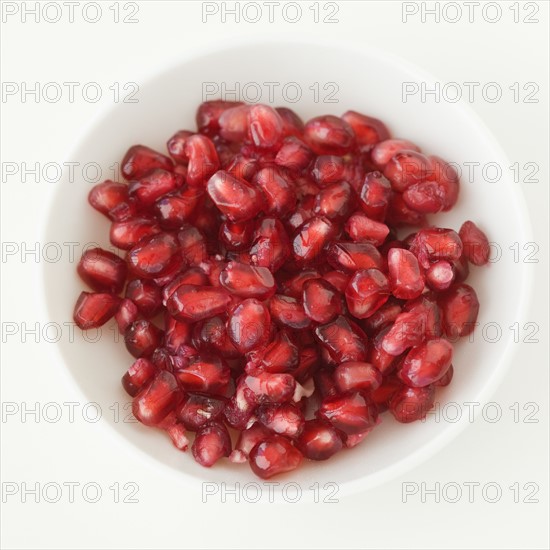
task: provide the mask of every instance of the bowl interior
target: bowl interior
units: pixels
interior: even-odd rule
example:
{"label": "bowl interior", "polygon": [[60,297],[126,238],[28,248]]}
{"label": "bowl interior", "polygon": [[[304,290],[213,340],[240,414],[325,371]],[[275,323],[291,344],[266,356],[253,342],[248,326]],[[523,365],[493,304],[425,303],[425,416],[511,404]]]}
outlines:
{"label": "bowl interior", "polygon": [[[206,90],[225,90],[238,90],[240,98],[251,100],[261,91],[260,101],[270,103],[268,83],[274,83],[274,105],[286,105],[296,110],[304,119],[321,114],[341,114],[349,108],[384,119],[394,136],[413,139],[422,149],[464,166],[464,162],[497,163],[502,167],[509,166],[499,148],[475,116],[460,104],[402,102],[402,83],[426,80],[417,70],[379,53],[318,44],[265,43],[230,46],[190,59],[140,85],[138,103],[120,103],[92,124],[77,145],[70,160],[84,164],[93,162],[102,167],[102,179],[113,178],[113,171],[129,146],[138,142],[164,151],[166,139],[179,129],[194,128],[194,113]],[[525,280],[522,264],[515,264],[508,246],[526,235],[527,222],[522,212],[519,194],[505,170],[498,183],[485,182],[479,169],[472,178],[463,177],[460,201],[452,211],[433,218],[436,224],[458,230],[463,220],[474,219],[501,248],[503,255],[488,268],[473,269],[469,283],[475,287],[481,301],[480,327],[473,336],[457,344],[454,359],[455,377],[450,387],[438,390],[438,403],[479,401],[505,363],[510,341],[508,327],[516,321]],[[132,361],[113,323],[102,327],[99,337],[92,330],[85,339],[77,329],[73,338],[59,342],[63,368],[67,369],[87,401],[99,402],[104,412],[103,421],[130,445],[153,458],[182,480],[247,482],[255,479],[247,466],[234,466],[223,460],[210,470],[203,469],[187,454],[178,453],[163,434],[129,421],[128,398],[120,387],[120,378]],[[364,443],[321,464],[309,463],[289,477],[303,484],[333,481],[349,491],[372,485],[413,465],[445,442],[465,419],[454,422],[430,416],[427,421],[403,426],[384,413],[382,426],[372,432]],[[79,242],[80,250],[91,242],[112,250],[108,240],[108,221],[89,206],[85,197],[93,184],[81,178],[71,182],[67,173],[56,191],[45,229],[44,242]],[[84,286],[75,274],[76,260],[45,264],[44,276],[46,304],[50,318],[60,324],[71,320],[75,299]],[[483,331],[488,323],[498,323],[502,336],[493,341],[496,328]],[[121,411],[117,419],[108,409],[118,402]],[[302,96],[294,101],[298,89]]]}

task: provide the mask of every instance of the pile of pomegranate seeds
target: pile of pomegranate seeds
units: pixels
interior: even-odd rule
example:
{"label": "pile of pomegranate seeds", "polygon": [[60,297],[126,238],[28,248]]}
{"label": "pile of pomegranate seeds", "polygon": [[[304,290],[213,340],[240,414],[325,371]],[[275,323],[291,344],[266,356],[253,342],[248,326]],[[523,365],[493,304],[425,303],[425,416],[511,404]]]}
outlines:
{"label": "pile of pomegranate seeds", "polygon": [[[168,156],[141,145],[130,147],[121,164],[126,183],[107,181],[92,188],[88,202],[111,220],[110,241],[124,252],[123,257],[98,248],[85,252],[78,266],[78,274],[94,292],[82,292],[75,305],[74,320],[81,329],[99,327],[114,316],[134,362],[122,378],[123,387],[133,398],[133,414],[142,424],[165,430],[178,450],[188,449],[187,432],[195,432],[192,457],[207,468],[224,456],[237,463],[247,461],[261,479],[296,469],[304,459],[324,460],[363,441],[388,409],[399,423],[422,419],[433,405],[437,387],[451,383],[453,342],[472,331],[480,308],[474,289],[466,284],[470,263],[479,266],[488,263],[489,244],[485,235],[472,221],[466,221],[458,231],[428,225],[425,215],[449,210],[456,202],[460,185],[455,170],[440,157],[424,155],[412,141],[392,138],[383,122],[353,111],[314,118],[305,124],[290,109],[212,100],[199,105],[196,117],[198,132],[180,130],[168,140]],[[420,229],[403,238],[403,226],[415,226]]]}

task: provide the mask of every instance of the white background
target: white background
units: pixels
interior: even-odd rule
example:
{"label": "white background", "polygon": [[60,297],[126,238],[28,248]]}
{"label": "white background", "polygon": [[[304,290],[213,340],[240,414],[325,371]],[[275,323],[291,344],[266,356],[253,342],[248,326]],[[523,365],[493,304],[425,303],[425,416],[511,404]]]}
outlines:
{"label": "white background", "polygon": [[[480,2],[470,23],[466,5],[457,24],[444,21],[456,12],[444,12],[438,24],[430,14],[422,22],[419,3],[407,3],[420,11],[402,22],[402,2],[338,2],[337,24],[314,23],[311,2],[302,2],[303,15],[297,23],[287,23],[277,7],[273,24],[267,20],[267,7],[260,23],[221,21],[220,14],[202,22],[201,2],[140,2],[135,24],[113,23],[112,2],[101,2],[104,14],[95,25],[82,20],[80,6],[75,8],[75,23],[69,23],[67,10],[57,24],[2,13],[2,79],[4,83],[99,82],[105,95],[99,103],[86,102],[78,92],[74,101],[36,102],[32,96],[2,96],[2,163],[62,162],[83,127],[98,110],[112,101],[112,83],[141,82],[157,69],[210,42],[250,35],[307,33],[379,46],[423,67],[444,82],[497,82],[504,91],[502,99],[492,104],[478,93],[471,105],[497,137],[511,162],[539,164],[538,182],[520,183],[530,211],[539,263],[533,265],[536,297],[525,321],[539,324],[538,343],[517,343],[515,363],[492,399],[502,408],[502,420],[492,423],[481,417],[428,462],[383,486],[333,503],[314,503],[260,504],[222,502],[219,495],[203,503],[200,496],[172,483],[106,435],[101,425],[83,421],[78,408],[74,424],[65,413],[58,423],[16,415],[2,419],[2,548],[544,548],[548,548],[548,84],[548,2],[519,2],[519,20],[516,24],[510,2],[498,3],[502,12],[499,22],[489,23],[495,12],[482,13]],[[80,401],[62,375],[63,365],[52,364],[49,342],[2,334],[2,403],[35,403]],[[20,174],[8,176],[2,171],[2,241],[30,245],[41,240],[38,220],[43,218],[43,205],[56,184],[21,180]],[[2,322],[32,325],[40,321],[35,293],[38,265],[31,254],[24,262],[18,255],[2,259]],[[104,493],[99,503],[86,503],[79,487],[71,503],[66,492],[57,504],[5,493],[6,486],[72,482],[98,482]],[[460,484],[464,493],[457,503],[448,502],[456,493],[440,494],[439,503],[431,494],[410,496],[403,502],[403,482],[430,489],[450,483]],[[122,486],[129,481],[138,484],[137,503],[115,503],[111,486],[117,481]],[[514,102],[509,85],[536,82],[538,103]],[[501,500],[491,504],[480,490],[489,481],[502,488]],[[535,423],[526,423],[525,403],[536,403]],[[465,484],[480,483],[470,503]],[[537,6],[536,23],[522,22],[532,11]],[[532,487],[539,487],[531,503],[524,503]],[[509,407],[519,403],[519,423]],[[519,503],[509,487],[519,483]]]}

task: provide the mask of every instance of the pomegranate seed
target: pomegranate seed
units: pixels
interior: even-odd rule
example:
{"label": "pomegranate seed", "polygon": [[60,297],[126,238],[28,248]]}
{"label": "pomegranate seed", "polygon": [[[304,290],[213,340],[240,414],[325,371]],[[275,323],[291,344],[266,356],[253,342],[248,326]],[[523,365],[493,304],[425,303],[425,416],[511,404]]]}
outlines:
{"label": "pomegranate seed", "polygon": [[294,209],[296,202],[296,195],[292,186],[283,175],[276,167],[266,167],[257,172],[254,177],[254,183],[263,193],[266,207],[265,212],[269,215],[280,217],[287,215],[290,211]]}
{"label": "pomegranate seed", "polygon": [[329,219],[340,219],[348,216],[352,207],[353,192],[350,186],[347,182],[340,182],[328,186],[321,190],[316,197],[313,211],[316,216],[323,216]]}
{"label": "pomegranate seed", "polygon": [[128,189],[130,197],[134,197],[141,207],[150,207],[158,199],[164,195],[176,189],[177,185],[176,177],[173,172],[161,169],[155,169],[140,179],[130,182]]}
{"label": "pomegranate seed", "polygon": [[125,179],[129,181],[142,178],[155,169],[161,169],[171,171],[173,170],[173,161],[169,158],[154,150],[142,145],[137,145],[130,148],[125,155],[121,164],[121,172]]}
{"label": "pomegranate seed", "polygon": [[178,408],[176,412],[178,418],[189,431],[197,431],[208,423],[220,420],[222,416],[225,404],[225,400],[200,394],[189,394],[187,398]]}
{"label": "pomegranate seed", "polygon": [[319,420],[309,420],[305,422],[303,430],[296,443],[297,447],[306,458],[317,461],[326,460],[338,452],[343,448],[342,440],[338,433],[330,423]]}
{"label": "pomegranate seed", "polygon": [[471,221],[466,221],[461,227],[459,231],[459,235],[463,245],[464,254],[470,263],[479,266],[487,264],[489,259],[490,248],[488,240],[485,234]]}
{"label": "pomegranate seed", "polygon": [[388,279],[382,272],[377,269],[357,270],[349,282],[345,294],[347,305],[350,313],[357,318],[362,319],[369,317],[387,301],[390,293],[390,289]]}
{"label": "pomegranate seed", "polygon": [[367,337],[357,325],[353,324],[345,317],[340,315],[333,321],[324,325],[317,327],[314,332],[316,337],[320,343],[328,352],[335,362],[340,363],[350,361],[362,361],[366,360],[366,347]]}
{"label": "pomegranate seed", "polygon": [[334,270],[328,272],[323,275],[323,279],[330,283],[333,286],[341,293],[343,294],[351,278],[351,275],[338,270]]}
{"label": "pomegranate seed", "polygon": [[263,479],[268,479],[276,475],[291,471],[299,467],[303,459],[302,454],[291,444],[289,440],[282,436],[274,435],[256,445],[250,452],[249,458],[252,471],[259,477]]}
{"label": "pomegranate seed", "polygon": [[383,349],[384,338],[392,326],[387,326],[380,331],[371,342],[371,346],[369,346],[367,359],[372,365],[384,375],[391,373],[394,371],[401,356],[395,356],[388,353]]}
{"label": "pomegranate seed", "polygon": [[389,228],[385,224],[371,219],[363,213],[357,212],[349,217],[345,225],[345,230],[353,241],[358,242],[368,242],[376,246],[380,246],[386,239],[389,233]]}
{"label": "pomegranate seed", "polygon": [[294,172],[299,172],[306,168],[310,163],[313,157],[313,154],[310,148],[302,141],[296,137],[290,136],[285,139],[275,158],[275,164],[288,169]]}
{"label": "pomegranate seed", "polygon": [[219,395],[223,395],[227,389],[230,378],[230,370],[226,363],[219,357],[212,354],[200,354],[191,358],[185,367],[176,369],[175,375],[184,389],[193,392],[205,392]]}
{"label": "pomegranate seed", "polygon": [[301,118],[292,110],[288,108],[282,107],[277,107],[275,109],[283,121],[283,131],[285,136],[294,136],[301,137],[304,129],[304,124]]}
{"label": "pomegranate seed", "polygon": [[201,189],[190,187],[185,187],[174,194],[162,197],[155,204],[153,209],[157,218],[162,226],[167,229],[179,229],[188,220],[189,220],[198,204],[203,192]]}
{"label": "pomegranate seed", "polygon": [[403,195],[399,193],[392,194],[387,213],[386,222],[395,226],[408,225],[417,226],[421,226],[425,224],[425,215],[408,207],[403,198]]}
{"label": "pomegranate seed", "polygon": [[305,420],[301,411],[294,405],[290,403],[275,405],[264,405],[259,408],[257,412],[258,419],[263,425],[277,434],[292,438],[299,436],[303,428]]}
{"label": "pomegranate seed", "polygon": [[225,289],[213,287],[192,285],[180,285],[172,294],[165,303],[169,314],[177,320],[195,322],[212,317],[218,314],[225,312],[231,302],[231,297]]}
{"label": "pomegranate seed", "polygon": [[429,176],[432,168],[428,157],[414,150],[402,150],[392,156],[384,168],[384,175],[390,182],[393,190],[402,193],[412,185],[425,181]]}
{"label": "pomegranate seed", "polygon": [[293,275],[282,283],[284,293],[290,296],[297,298],[301,297],[303,288],[306,282],[310,280],[319,278],[321,275],[316,269],[304,269]]}
{"label": "pomegranate seed", "polygon": [[189,225],[184,227],[177,233],[177,239],[179,243],[180,251],[183,258],[189,265],[196,266],[208,258],[206,242],[204,237],[200,231],[195,227]]}
{"label": "pomegranate seed", "polygon": [[257,160],[253,158],[249,158],[239,154],[234,157],[230,164],[225,167],[226,171],[238,179],[243,179],[249,182],[252,181],[253,176],[255,175],[259,168],[259,164]]}
{"label": "pomegranate seed", "polygon": [[127,202],[128,198],[128,186],[123,183],[119,183],[109,180],[107,180],[102,183],[98,184],[92,188],[88,196],[88,201],[93,208],[106,215],[108,215],[113,209],[122,204]]}
{"label": "pomegranate seed", "polygon": [[445,195],[445,190],[438,182],[430,181],[423,181],[423,182],[412,184],[405,190],[402,197],[405,204],[411,209],[422,214],[437,213],[444,209],[447,199]]}
{"label": "pomegranate seed", "polygon": [[347,435],[359,434],[376,425],[378,414],[376,406],[360,392],[350,392],[325,398],[322,402],[317,413],[320,419],[325,420],[331,423],[333,427]]}
{"label": "pomegranate seed", "polygon": [[291,254],[289,238],[281,222],[273,218],[263,218],[254,232],[253,243],[249,253],[252,263],[257,266],[267,268],[273,273],[277,272],[282,266]]}
{"label": "pomegranate seed", "polygon": [[382,349],[390,355],[396,356],[400,355],[409,348],[418,345],[424,340],[425,336],[427,319],[426,314],[417,310],[415,311],[403,312],[398,315],[395,322],[382,340]]}
{"label": "pomegranate seed", "polygon": [[198,348],[207,352],[213,350],[218,354],[225,358],[236,358],[240,356],[240,353],[231,341],[224,319],[217,316],[195,324],[193,332],[193,345]]}
{"label": "pomegranate seed", "polygon": [[339,241],[331,244],[328,249],[327,254],[327,261],[336,269],[341,269],[347,271],[356,271],[362,269],[368,269],[372,268],[381,269],[383,264],[382,257],[376,247],[369,243],[355,243]]}
{"label": "pomegranate seed", "polygon": [[387,139],[377,144],[371,151],[371,159],[374,165],[380,170],[384,170],[394,155],[395,155],[404,150],[416,152],[420,152],[420,149],[410,141],[401,139]]}
{"label": "pomegranate seed", "polygon": [[185,156],[189,159],[186,182],[191,186],[204,186],[206,182],[220,167],[220,163],[216,149],[213,143],[207,136],[196,134],[189,137],[185,140],[184,151]]}
{"label": "pomegranate seed", "polygon": [[167,142],[167,149],[171,157],[178,163],[182,165],[187,165],[189,159],[185,152],[185,146],[187,139],[195,133],[187,130],[180,130],[173,135]]}
{"label": "pomegranate seed", "polygon": [[318,323],[323,324],[329,323],[339,315],[342,314],[344,309],[342,296],[333,285],[322,279],[312,279],[303,284],[303,307],[306,315],[312,320]]}
{"label": "pomegranate seed", "polygon": [[173,374],[167,371],[159,371],[150,383],[134,398],[132,405],[132,410],[133,414],[138,421],[148,426],[155,426],[162,422],[171,411],[174,410],[183,397],[183,395]]}
{"label": "pomegranate seed", "polygon": [[126,220],[112,222],[110,233],[110,240],[113,245],[120,249],[129,250],[135,246],[141,239],[155,235],[162,231],[157,221],[148,217],[138,217]]}
{"label": "pomegranate seed", "polygon": [[252,241],[254,233],[252,225],[246,222],[242,222],[236,223],[227,221],[222,223],[220,230],[220,239],[228,249],[235,250],[240,250],[250,245]]}
{"label": "pomegranate seed", "polygon": [[376,404],[379,414],[389,409],[389,404],[393,396],[400,389],[404,386],[402,382],[394,376],[386,376],[379,387],[370,394],[373,401]]}
{"label": "pomegranate seed", "polygon": [[304,306],[293,297],[282,295],[276,295],[271,298],[269,305],[270,310],[273,320],[279,324],[296,330],[300,330],[308,328],[311,326],[311,320],[306,314],[304,310]]}
{"label": "pomegranate seed", "polygon": [[429,158],[432,168],[432,173],[429,179],[437,182],[440,187],[439,193],[443,202],[443,210],[447,211],[451,209],[457,201],[459,190],[459,178],[456,169],[442,159],[436,156],[430,156]]}
{"label": "pomegranate seed", "polygon": [[248,114],[250,107],[247,105],[238,105],[225,110],[221,114],[218,120],[219,128],[219,135],[225,140],[232,142],[241,142],[247,137],[248,123]]}
{"label": "pomegranate seed", "polygon": [[144,238],[128,252],[128,262],[130,270],[139,277],[148,278],[160,277],[171,271],[175,266],[179,259],[179,248],[177,239],[173,234],[165,233],[162,233]]}
{"label": "pomegranate seed", "polygon": [[189,441],[186,436],[185,427],[176,419],[174,412],[171,412],[161,423],[161,427],[166,431],[175,447],[180,450],[185,452],[188,449]]}
{"label": "pomegranate seed", "polygon": [[389,131],[383,122],[378,119],[361,114],[354,111],[347,111],[342,115],[342,119],[349,124],[352,128],[356,137],[357,144],[361,146],[371,146],[381,141],[386,140],[390,137]]}
{"label": "pomegranate seed", "polygon": [[389,403],[389,410],[398,422],[409,423],[424,418],[428,411],[434,406],[435,390],[432,385],[420,388],[414,388],[403,386],[394,393]]}
{"label": "pomegranate seed", "polygon": [[371,364],[364,362],[347,362],[338,365],[334,372],[334,379],[339,391],[344,392],[359,390],[370,392],[378,388],[381,384],[383,380],[382,374]]}
{"label": "pomegranate seed", "polygon": [[317,258],[325,246],[334,235],[335,229],[330,221],[321,217],[313,217],[299,228],[292,242],[294,257],[300,263],[311,262]]}
{"label": "pomegranate seed", "polygon": [[383,176],[380,172],[376,171],[367,174],[360,190],[360,206],[370,219],[377,221],[384,221],[391,196],[391,185],[388,179]]}
{"label": "pomegranate seed", "polygon": [[236,262],[229,262],[220,275],[220,282],[222,286],[234,295],[244,298],[251,298],[266,299],[274,294],[276,289],[275,281],[269,269],[265,267],[256,267]]}
{"label": "pomegranate seed", "polygon": [[406,302],[403,308],[403,312],[418,312],[423,318],[424,333],[425,337],[437,337],[441,336],[443,332],[442,328],[441,315],[440,309],[437,303],[437,297],[432,293],[426,293],[415,299]]}
{"label": "pomegranate seed", "polygon": [[126,347],[130,354],[137,358],[142,357],[148,357],[152,355],[155,350],[160,344],[162,337],[162,331],[152,323],[146,320],[138,320],[128,326],[124,334],[124,339]]}
{"label": "pomegranate seed", "polygon": [[470,286],[466,284],[458,284],[453,286],[447,291],[439,297],[438,301],[441,311],[444,331],[447,336],[453,338],[465,336],[471,333],[474,329],[476,325],[479,308],[479,302],[475,290]]}
{"label": "pomegranate seed", "polygon": [[391,248],[388,252],[388,268],[392,294],[397,298],[404,299],[412,299],[422,294],[424,287],[424,282],[417,259],[412,253],[405,249]]}
{"label": "pomegranate seed", "polygon": [[224,111],[243,104],[240,102],[234,102],[218,100],[202,102],[196,113],[196,122],[198,130],[201,133],[210,136],[216,135],[220,131],[219,121],[220,117]]}
{"label": "pomegranate seed", "polygon": [[257,147],[263,149],[274,149],[279,145],[283,138],[284,124],[282,119],[278,113],[271,107],[259,104],[251,106],[248,112],[248,138]]}
{"label": "pomegranate seed", "polygon": [[277,333],[270,344],[262,351],[259,359],[259,363],[262,369],[271,373],[281,373],[290,372],[298,365],[299,359],[299,350],[297,346],[290,337],[286,329],[284,329]]}
{"label": "pomegranate seed", "polygon": [[247,353],[257,348],[266,343],[270,335],[270,331],[271,321],[269,312],[266,306],[257,300],[253,299],[246,299],[237,306],[230,314],[227,325],[227,334],[239,352],[243,354]]}
{"label": "pomegranate seed", "polygon": [[127,269],[126,262],[111,252],[99,248],[87,249],[83,254],[77,267],[77,271],[82,280],[93,289],[100,292],[103,291],[118,294],[123,288],[127,273]]}
{"label": "pomegranate seed", "polygon": [[191,327],[186,323],[173,319],[170,315],[166,315],[166,326],[164,342],[165,347],[172,353],[176,353],[179,347],[190,343],[191,339]]}
{"label": "pomegranate seed", "polygon": [[371,335],[392,324],[403,309],[400,303],[390,297],[390,299],[382,306],[373,313],[369,318],[364,320],[363,324],[363,328]]}
{"label": "pomegranate seed", "polygon": [[203,427],[198,430],[192,446],[192,451],[194,459],[202,466],[207,467],[211,467],[221,458],[228,457],[231,452],[231,440],[228,431],[222,423],[211,423]]}
{"label": "pomegranate seed", "polygon": [[207,184],[207,192],[214,203],[221,212],[226,215],[229,220],[234,222],[250,220],[256,216],[264,206],[260,191],[252,186],[243,179],[238,179],[227,172],[219,170],[209,180]]}
{"label": "pomegranate seed", "polygon": [[137,319],[138,315],[138,309],[136,305],[129,299],[126,298],[121,301],[117,311],[115,314],[115,319],[117,323],[120,333],[124,333],[127,327],[131,324]]}
{"label": "pomegranate seed", "polygon": [[259,403],[284,403],[290,401],[295,393],[296,385],[296,380],[292,375],[285,373],[278,373],[258,372],[253,375],[244,376],[243,384],[251,393],[254,397],[254,400]]}
{"label": "pomegranate seed", "polygon": [[139,358],[129,368],[122,378],[122,384],[125,390],[130,396],[134,397],[153,380],[158,371],[155,365],[150,360],[143,358]]}
{"label": "pomegranate seed", "polygon": [[79,296],[74,309],[73,318],[77,326],[83,330],[100,327],[113,317],[117,310],[121,299],[112,294],[106,293],[91,293],[83,291]]}
{"label": "pomegranate seed", "polygon": [[323,188],[329,185],[343,181],[346,175],[346,166],[343,157],[331,155],[323,155],[317,157],[313,165],[311,172],[312,177],[319,187]]}
{"label": "pomegranate seed", "polygon": [[161,290],[153,281],[136,279],[128,284],[125,292],[126,298],[130,299],[137,307],[141,313],[143,315],[147,318],[153,317],[155,315],[159,312],[162,306],[162,295]]}
{"label": "pomegranate seed", "polygon": [[431,261],[442,260],[454,261],[459,259],[462,253],[463,246],[459,236],[456,232],[450,229],[438,228],[420,229],[411,242],[410,250],[416,255],[420,264],[425,268],[429,268]]}
{"label": "pomegranate seed", "polygon": [[397,376],[410,387],[425,387],[439,380],[446,372],[451,364],[453,349],[451,344],[445,339],[440,338],[429,340],[417,347],[412,349],[407,355]]}
{"label": "pomegranate seed", "polygon": [[247,459],[251,450],[259,443],[266,440],[273,435],[273,432],[260,423],[256,422],[250,427],[242,431],[235,446],[235,450],[240,451]]}
{"label": "pomegranate seed", "polygon": [[314,118],[307,122],[304,128],[304,137],[306,141],[316,154],[320,155],[327,154],[341,155],[350,151],[354,144],[355,140],[353,129],[348,123],[337,117],[330,115],[327,115]]}
{"label": "pomegranate seed", "polygon": [[450,287],[455,277],[453,266],[448,262],[444,260],[440,260],[430,265],[425,275],[427,285],[433,290],[442,291]]}
{"label": "pomegranate seed", "polygon": [[434,386],[442,387],[446,386],[450,384],[452,380],[454,371],[453,366],[452,364],[451,364],[444,375],[438,380],[434,382]]}

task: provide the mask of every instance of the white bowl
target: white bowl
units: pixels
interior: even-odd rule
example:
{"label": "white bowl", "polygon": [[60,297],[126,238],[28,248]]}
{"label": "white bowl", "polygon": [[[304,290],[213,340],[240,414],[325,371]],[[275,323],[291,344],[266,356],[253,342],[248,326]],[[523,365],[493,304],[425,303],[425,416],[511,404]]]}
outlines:
{"label": "white bowl", "polygon": [[[201,101],[204,82],[227,83],[227,87],[256,83],[266,92],[265,82],[290,83],[298,83],[303,98],[289,105],[305,119],[322,114],[341,114],[349,108],[384,119],[395,136],[410,138],[425,151],[455,162],[499,163],[504,173],[497,185],[482,181],[479,168],[473,181],[463,177],[459,204],[450,212],[434,217],[436,224],[457,229],[465,219],[475,220],[502,249],[502,257],[487,268],[473,269],[469,283],[476,288],[481,304],[479,324],[496,323],[503,329],[501,339],[491,343],[478,328],[471,341],[464,339],[455,347],[455,378],[449,387],[437,390],[438,403],[457,402],[462,408],[462,417],[457,423],[432,416],[426,421],[403,426],[384,413],[383,422],[362,444],[321,463],[308,462],[298,471],[274,481],[295,481],[305,488],[315,482],[339,484],[340,494],[359,491],[390,479],[431,456],[469,423],[465,402],[484,402],[493,390],[512,356],[512,332],[507,328],[519,319],[526,303],[529,284],[526,265],[515,263],[509,244],[529,242],[529,222],[519,189],[510,176],[509,164],[494,138],[469,108],[462,104],[403,102],[401,96],[402,82],[427,82],[430,87],[434,79],[400,60],[378,51],[338,44],[307,42],[249,41],[196,54],[140,84],[138,104],[118,103],[92,122],[76,145],[69,159],[83,164],[94,160],[106,169],[121,159],[128,146],[139,142],[164,151],[166,139],[179,129],[193,128],[195,109]],[[84,400],[101,404],[104,415],[101,422],[116,432],[117,437],[137,454],[152,457],[155,464],[179,480],[197,487],[204,481],[242,484],[256,480],[247,465],[233,465],[223,460],[208,471],[195,463],[190,453],[183,454],[174,449],[165,434],[124,420],[130,409],[123,407],[129,401],[120,385],[120,378],[132,361],[121,340],[116,342],[114,324],[104,326],[101,339],[94,344],[85,341],[77,328],[73,342],[64,339],[57,347],[62,368],[68,370]],[[79,180],[71,183],[66,173],[48,210],[44,242],[98,243],[108,249],[108,221],[89,206],[86,197],[92,184]],[[84,286],[75,273],[76,263],[46,263],[43,271],[44,297],[49,317],[60,324],[71,320],[75,300]],[[322,90],[327,82],[337,83],[336,103],[324,103],[325,94],[335,89],[333,84]],[[110,407],[119,402],[122,416],[116,421]],[[316,103],[312,88],[318,82],[321,95]],[[490,329],[485,336],[494,337]],[[269,99],[264,92],[263,103]]]}

